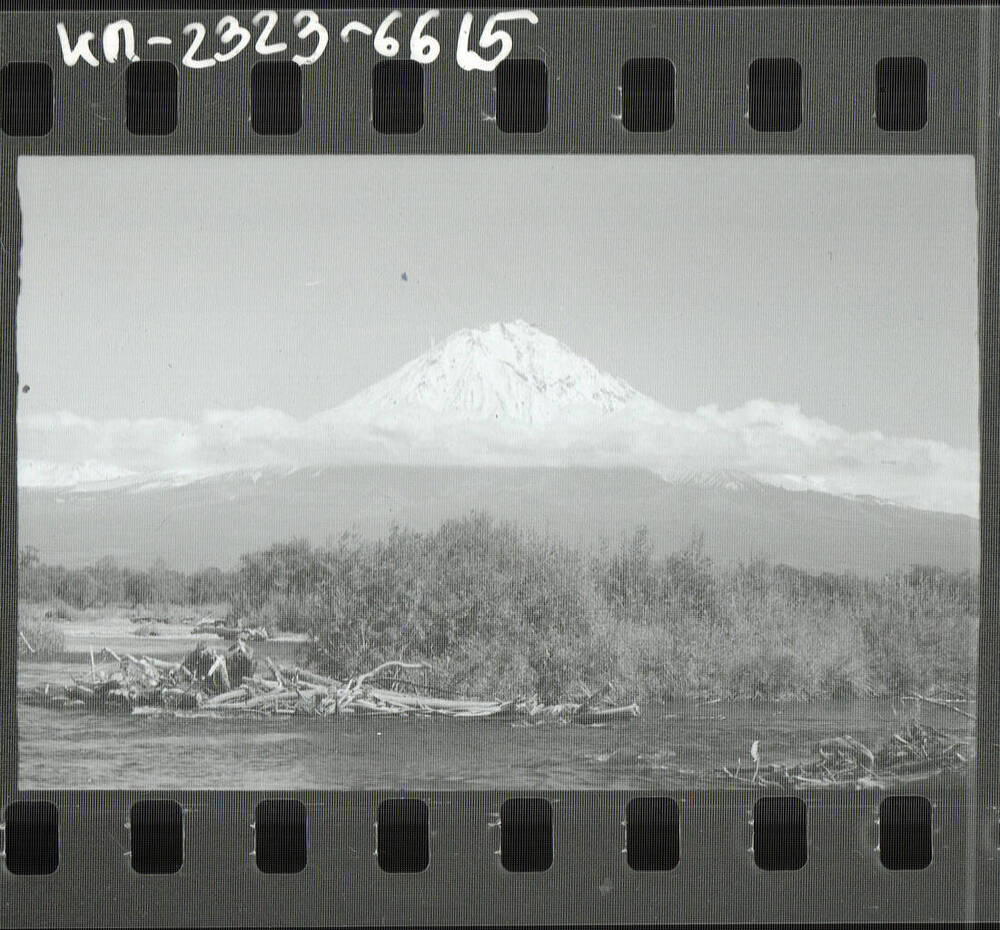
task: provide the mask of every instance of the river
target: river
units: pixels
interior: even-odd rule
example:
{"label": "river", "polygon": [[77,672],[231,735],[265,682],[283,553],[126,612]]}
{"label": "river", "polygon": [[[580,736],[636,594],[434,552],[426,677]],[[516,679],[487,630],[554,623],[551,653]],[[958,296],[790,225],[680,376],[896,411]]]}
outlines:
{"label": "river", "polygon": [[[485,720],[340,716],[332,718],[290,717],[239,720],[162,716],[123,716],[96,714],[82,709],[59,710],[19,704],[20,761],[19,786],[23,789],[336,789],[479,790],[491,788],[567,790],[649,789],[678,790],[737,786],[714,773],[721,765],[750,765],[750,744],[759,739],[761,763],[811,759],[819,739],[848,733],[874,749],[903,728],[913,715],[959,740],[972,738],[972,722],[947,709],[889,701],[812,703],[669,704],[643,708],[639,718],[593,727],[551,721],[539,725]],[[20,688],[44,682],[63,684],[86,672],[79,663],[24,663],[19,666]]]}

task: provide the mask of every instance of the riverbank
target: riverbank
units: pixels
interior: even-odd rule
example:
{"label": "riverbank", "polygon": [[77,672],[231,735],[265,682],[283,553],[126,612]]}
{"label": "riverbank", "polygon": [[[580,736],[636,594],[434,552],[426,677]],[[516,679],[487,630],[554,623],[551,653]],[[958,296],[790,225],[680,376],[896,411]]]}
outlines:
{"label": "riverbank", "polygon": [[[135,621],[125,613],[100,614],[88,611],[72,619],[50,619],[39,622],[56,633],[61,640],[61,647],[56,653],[45,656],[42,660],[68,664],[89,664],[91,650],[96,655],[106,648],[118,654],[136,652],[166,660],[179,660],[200,642],[221,648],[230,645],[229,641],[212,633],[199,633],[194,630],[201,617],[154,624],[155,635],[148,635],[149,623]],[[283,662],[297,660],[309,637],[304,633],[279,633],[271,639],[253,641],[255,654]],[[36,665],[38,660],[22,646],[19,662]]]}

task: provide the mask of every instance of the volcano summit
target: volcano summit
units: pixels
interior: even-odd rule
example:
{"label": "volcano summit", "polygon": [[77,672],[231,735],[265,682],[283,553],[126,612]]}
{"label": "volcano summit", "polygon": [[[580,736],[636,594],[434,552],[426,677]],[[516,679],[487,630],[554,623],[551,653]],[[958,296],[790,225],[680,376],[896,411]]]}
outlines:
{"label": "volcano summit", "polygon": [[520,319],[510,322],[495,323],[483,329],[463,329],[339,406],[330,414],[358,421],[377,422],[388,418],[398,422],[420,420],[430,415],[437,420],[495,423],[509,427],[536,428],[560,422],[596,419],[623,412],[666,413],[663,407],[635,389],[624,380],[602,372],[553,337]]}

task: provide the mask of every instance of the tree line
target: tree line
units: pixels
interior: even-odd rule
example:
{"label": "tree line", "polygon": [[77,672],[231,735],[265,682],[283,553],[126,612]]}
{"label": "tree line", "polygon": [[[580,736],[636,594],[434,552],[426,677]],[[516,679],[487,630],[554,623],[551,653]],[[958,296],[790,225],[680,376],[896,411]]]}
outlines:
{"label": "tree line", "polygon": [[967,695],[973,690],[979,613],[979,575],[920,564],[875,578],[832,572],[812,573],[759,558],[724,564],[709,557],[698,534],[674,553],[656,553],[644,526],[616,544],[592,552],[483,514],[469,514],[424,533],[397,526],[374,540],[350,533],[322,546],[298,538],[243,555],[237,569],[178,572],[159,563],[148,569],[130,568],[108,557],[82,569],[45,565],[30,547],[20,553],[19,594],[24,602],[62,601],[78,609],[117,605],[227,605],[228,618],[251,625],[309,634],[306,659],[320,670],[345,679],[388,659],[423,660],[433,667],[438,686],[476,696],[503,697],[536,694],[543,700],[561,700],[600,688],[623,700],[734,697],[832,698],[940,689]]}
{"label": "tree line", "polygon": [[157,604],[169,604],[195,607],[230,602],[236,573],[211,567],[192,572],[182,572],[170,569],[161,561],[146,569],[123,566],[113,557],[105,557],[88,566],[73,568],[43,563],[36,548],[28,546],[19,552],[19,598],[24,602],[41,602],[60,601],[79,610],[116,606],[142,607]]}

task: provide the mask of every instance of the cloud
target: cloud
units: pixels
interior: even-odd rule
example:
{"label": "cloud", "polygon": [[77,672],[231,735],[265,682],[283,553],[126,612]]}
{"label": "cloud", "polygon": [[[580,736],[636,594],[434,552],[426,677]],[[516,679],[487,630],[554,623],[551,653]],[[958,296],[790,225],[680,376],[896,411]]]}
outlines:
{"label": "cloud", "polygon": [[429,464],[642,466],[667,476],[685,471],[736,470],[789,489],[872,496],[913,507],[979,516],[979,452],[928,440],[891,437],[875,431],[853,433],[802,412],[799,406],[756,399],[729,411],[710,404],[689,412],[675,412],[656,405],[624,410],[581,428],[580,424],[548,425],[544,429],[504,426],[494,422],[444,421],[421,411],[407,411],[394,418],[367,423],[330,411],[301,421],[275,409],[205,410],[196,421],[164,418],[92,420],[67,412],[19,416],[19,482],[26,487],[75,485],[82,482],[196,476],[238,469],[374,462]]}
{"label": "cloud", "polygon": [[723,425],[735,431],[745,449],[736,464],[763,479],[788,487],[800,486],[840,494],[871,495],[915,507],[961,513],[978,518],[980,474],[978,451],[956,448],[941,442],[886,436],[877,431],[851,433],[816,418],[805,417],[797,406],[769,404],[760,400],[723,416]]}
{"label": "cloud", "polygon": [[[914,507],[979,516],[979,459],[977,451],[956,448],[941,442],[885,436],[880,431],[850,432],[804,413],[795,405],[755,400],[727,412],[714,406],[702,407],[689,416],[687,434],[694,438],[679,456],[689,468],[714,463],[715,467],[747,472],[761,480],[795,490],[814,490],[837,494],[867,495]],[[647,448],[647,464],[656,468],[656,449]],[[667,427],[662,435],[664,443],[679,432]]]}

